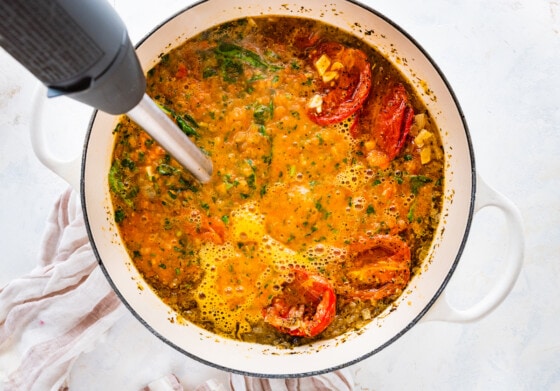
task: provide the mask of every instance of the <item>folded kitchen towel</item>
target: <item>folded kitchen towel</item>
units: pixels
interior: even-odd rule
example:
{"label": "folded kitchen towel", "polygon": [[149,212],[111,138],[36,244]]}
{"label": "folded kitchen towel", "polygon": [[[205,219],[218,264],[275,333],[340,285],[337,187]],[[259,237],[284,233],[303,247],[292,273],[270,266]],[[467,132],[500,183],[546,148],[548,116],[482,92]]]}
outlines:
{"label": "folded kitchen towel", "polygon": [[[7,391],[24,391],[67,390],[67,381],[74,363],[83,353],[91,351],[116,322],[124,316],[132,316],[121,302],[108,283],[99,266],[89,243],[78,195],[69,189],[61,195],[50,214],[37,265],[28,275],[14,280],[0,289],[0,389]],[[229,384],[222,384],[211,378],[192,391],[290,390],[351,390],[354,386],[350,369],[346,369],[323,375],[298,379],[262,379],[233,374],[228,375]],[[163,378],[154,373],[155,380],[145,387],[149,390],[183,390],[180,380],[171,373],[171,367],[169,375]]]}
{"label": "folded kitchen towel", "polygon": [[125,313],[124,307],[111,289],[96,261],[89,243],[78,199],[73,192],[67,191],[58,200],[49,218],[37,267],[26,276],[12,281],[0,290],[0,376],[5,390],[57,390],[62,387],[73,363],[80,354],[94,347],[95,342]]}

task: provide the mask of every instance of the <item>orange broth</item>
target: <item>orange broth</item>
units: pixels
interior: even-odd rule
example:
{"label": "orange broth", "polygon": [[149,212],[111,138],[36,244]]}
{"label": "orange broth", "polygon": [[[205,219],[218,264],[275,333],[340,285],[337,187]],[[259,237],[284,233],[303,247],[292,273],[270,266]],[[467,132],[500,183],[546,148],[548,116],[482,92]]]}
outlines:
{"label": "orange broth", "polygon": [[[438,132],[428,113],[406,80],[386,59],[358,39],[320,22],[297,18],[262,18],[240,19],[205,31],[165,55],[147,75],[148,93],[212,159],[214,171],[211,181],[203,186],[128,118],[123,117],[115,129],[115,146],[109,180],[117,225],[133,262],[155,293],[182,317],[206,329],[229,338],[275,345],[291,346],[332,337],[365,325],[402,294],[402,287],[381,299],[365,299],[346,296],[348,279],[344,271],[353,260],[352,245],[360,236],[395,235],[410,247],[410,274],[416,273],[431,244],[441,208],[443,175],[443,150]],[[314,66],[297,40],[315,36],[364,51],[372,68],[372,88],[361,112],[369,109],[384,90],[397,83],[404,84],[416,117],[400,153],[389,162],[370,135],[368,116],[354,116],[339,123],[323,126],[312,121],[306,113],[317,89]],[[281,332],[263,321],[263,311],[293,278],[292,267],[304,268],[328,279],[337,295],[336,314],[331,324],[317,336],[297,337]]]}

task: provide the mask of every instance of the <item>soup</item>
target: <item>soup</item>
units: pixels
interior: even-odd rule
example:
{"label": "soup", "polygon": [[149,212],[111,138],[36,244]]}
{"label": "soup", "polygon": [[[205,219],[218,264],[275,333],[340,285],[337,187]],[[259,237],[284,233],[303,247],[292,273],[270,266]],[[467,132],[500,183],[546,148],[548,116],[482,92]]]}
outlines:
{"label": "soup", "polygon": [[443,150],[437,128],[411,86],[385,58],[357,38],[322,22],[290,17],[258,17],[235,20],[200,33],[166,54],[147,75],[147,93],[212,160],[215,170],[209,183],[202,185],[127,117],[122,117],[116,127],[112,166],[108,175],[116,223],[134,265],[158,296],[184,319],[210,331],[232,339],[288,347],[334,337],[362,327],[395,302],[424,261],[440,218],[443,188]]}

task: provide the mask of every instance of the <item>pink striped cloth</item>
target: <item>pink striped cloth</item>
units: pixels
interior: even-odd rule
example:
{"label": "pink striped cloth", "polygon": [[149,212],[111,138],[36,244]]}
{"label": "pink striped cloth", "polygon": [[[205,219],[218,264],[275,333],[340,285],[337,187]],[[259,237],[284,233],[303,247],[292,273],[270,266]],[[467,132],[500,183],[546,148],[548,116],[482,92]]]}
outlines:
{"label": "pink striped cloth", "polygon": [[[37,266],[27,275],[12,281],[0,289],[0,389],[7,391],[40,391],[49,390],[58,391],[68,389],[67,382],[74,363],[81,354],[95,349],[96,342],[101,339],[122,316],[131,316],[110,287],[98,265],[89,243],[78,196],[69,189],[62,194],[56,203],[47,222],[47,226]],[[194,391],[327,390],[352,390],[354,386],[350,370],[342,370],[323,375],[298,379],[263,379],[231,374],[227,385],[211,379],[196,387]],[[180,380],[170,372],[167,376],[157,378],[142,389],[151,391],[185,390]]]}

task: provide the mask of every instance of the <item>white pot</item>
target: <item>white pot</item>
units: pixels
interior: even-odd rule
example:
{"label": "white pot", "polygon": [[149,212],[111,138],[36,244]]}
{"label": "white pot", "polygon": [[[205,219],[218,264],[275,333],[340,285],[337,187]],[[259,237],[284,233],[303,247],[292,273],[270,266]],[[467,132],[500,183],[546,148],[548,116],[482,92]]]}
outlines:
{"label": "white pot", "polygon": [[[32,140],[38,157],[50,168],[76,186],[80,186],[83,208],[92,246],[109,281],[118,295],[130,310],[147,328],[164,342],[196,360],[221,369],[254,376],[281,377],[305,376],[334,370],[357,362],[374,354],[389,345],[421,320],[472,321],[486,315],[504,299],[512,288],[521,268],[524,246],[520,216],[516,208],[505,198],[486,185],[476,174],[472,147],[466,123],[458,103],[444,76],[418,43],[390,20],[371,9],[352,1],[336,0],[325,2],[318,0],[305,0],[281,2],[268,0],[206,0],[179,13],[157,28],[138,45],[137,50],[144,71],[157,64],[160,54],[180,44],[190,37],[216,24],[241,17],[270,14],[316,18],[354,34],[374,46],[399,68],[412,83],[430,111],[440,129],[446,158],[445,171],[445,198],[441,221],[428,257],[420,273],[411,280],[409,288],[399,299],[396,309],[384,313],[358,332],[352,332],[333,339],[287,350],[270,346],[225,339],[193,325],[169,321],[176,316],[148,287],[132,264],[115,227],[107,177],[110,167],[114,138],[112,131],[117,121],[116,117],[100,112],[94,114],[85,144],[80,177],[75,174],[76,163],[64,164],[51,157],[43,141],[40,123],[33,126]],[[467,310],[459,311],[449,306],[442,292],[458,264],[475,212],[488,205],[498,206],[506,215],[511,239],[505,269],[495,286],[483,300]],[[431,92],[426,93],[426,84]]]}

